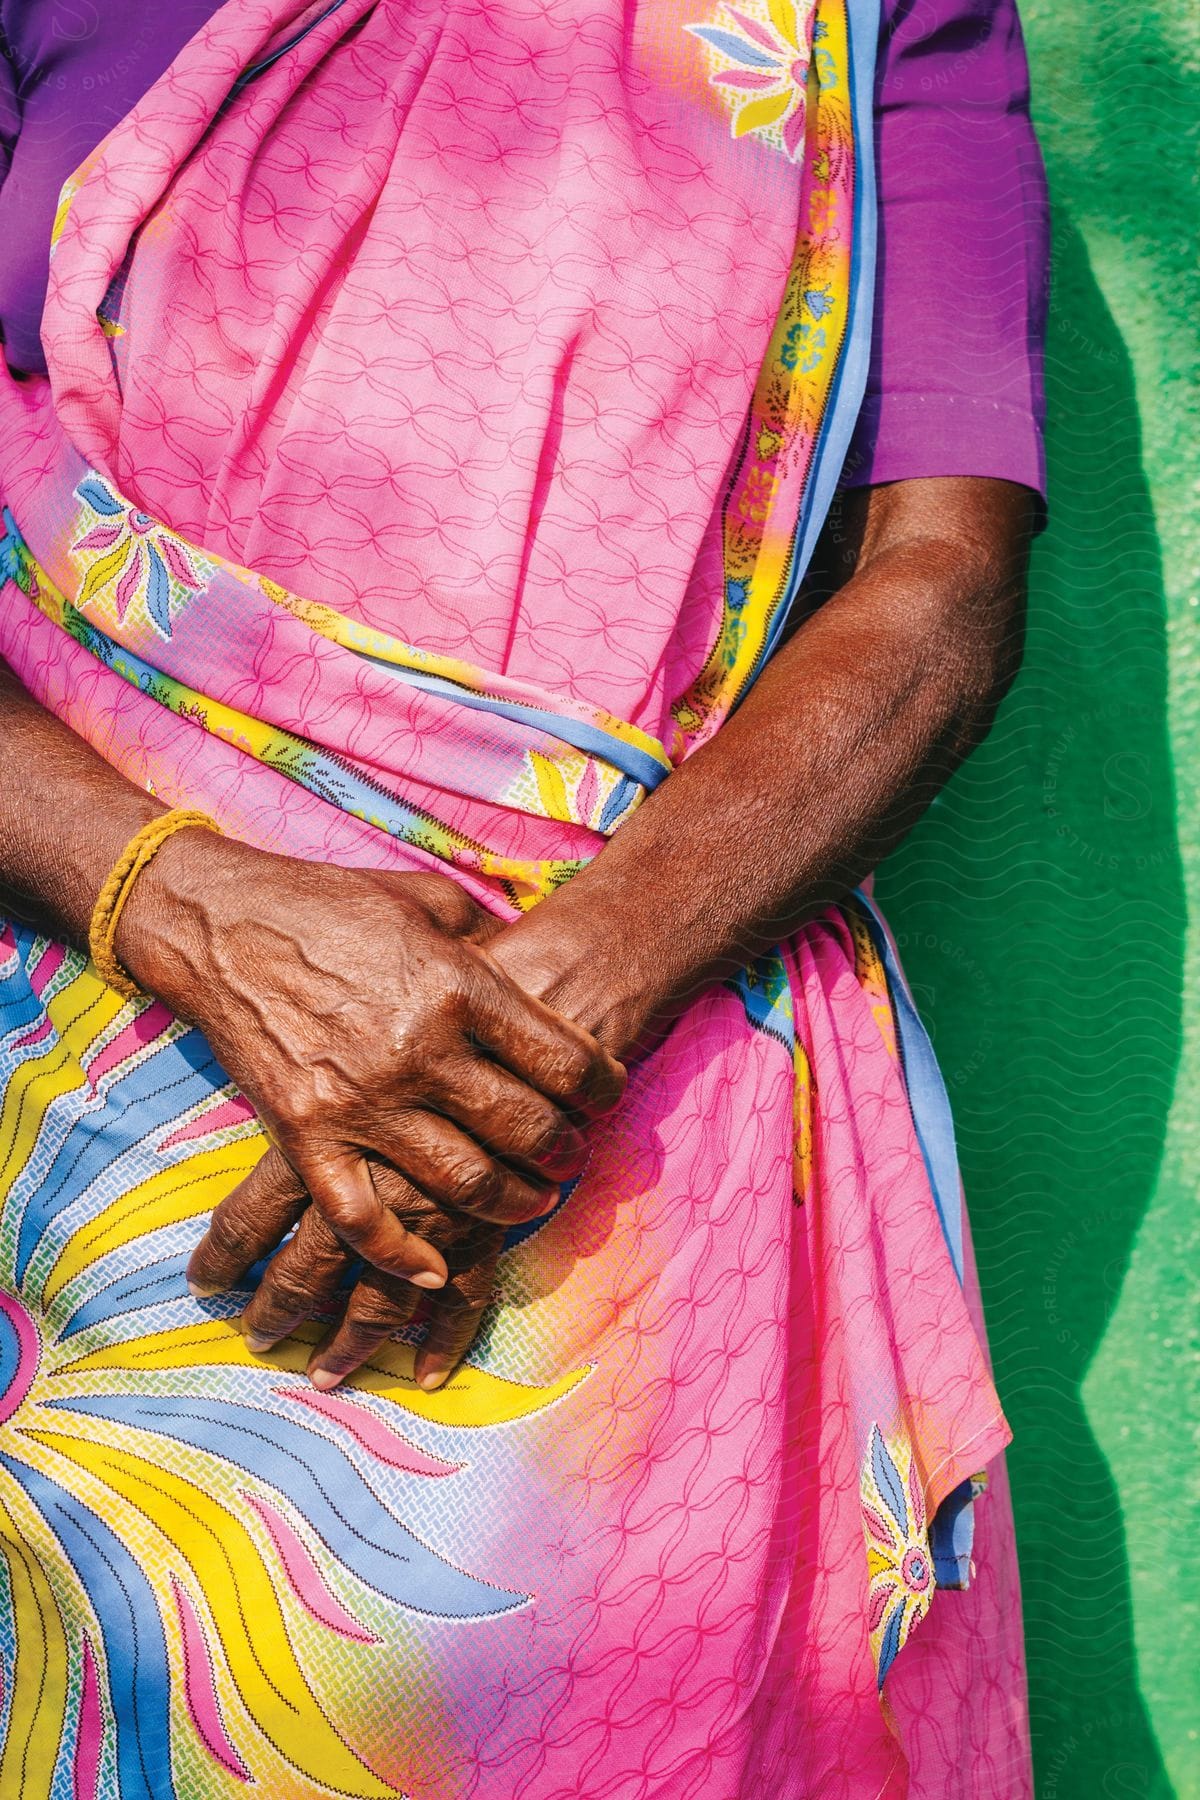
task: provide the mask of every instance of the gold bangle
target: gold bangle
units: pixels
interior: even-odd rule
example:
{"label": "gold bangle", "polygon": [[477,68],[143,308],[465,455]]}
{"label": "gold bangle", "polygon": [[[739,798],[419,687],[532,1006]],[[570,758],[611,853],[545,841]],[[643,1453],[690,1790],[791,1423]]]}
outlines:
{"label": "gold bangle", "polygon": [[198,811],[176,807],[150,821],[131,839],[101,888],[90,922],[88,937],[89,949],[95,967],[106,984],[127,998],[140,998],[140,991],[118,961],[115,953],[114,940],[122,912],[137,878],[167,839],[181,829],[196,827],[218,832],[221,828],[212,818]]}

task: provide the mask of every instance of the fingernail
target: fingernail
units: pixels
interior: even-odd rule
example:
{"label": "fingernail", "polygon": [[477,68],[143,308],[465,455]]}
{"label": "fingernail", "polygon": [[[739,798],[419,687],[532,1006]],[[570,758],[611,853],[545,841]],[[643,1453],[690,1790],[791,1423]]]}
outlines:
{"label": "fingernail", "polygon": [[219,1286],[200,1284],[186,1277],[186,1284],[189,1292],[194,1298],[203,1299],[213,1297],[224,1291]]}
{"label": "fingernail", "polygon": [[312,1385],[321,1391],[331,1390],[339,1384],[341,1377],[333,1371],[326,1368],[318,1367],[309,1371],[309,1378]]}
{"label": "fingernail", "polygon": [[408,1278],[411,1284],[424,1289],[441,1289],[445,1284],[445,1278],[432,1270],[422,1270],[412,1275]]}
{"label": "fingernail", "polygon": [[252,1333],[243,1333],[244,1342],[247,1349],[253,1354],[260,1355],[272,1350],[275,1346],[275,1340],[267,1337],[263,1337]]}
{"label": "fingernail", "polygon": [[429,1368],[417,1378],[417,1384],[423,1391],[432,1392],[439,1388],[446,1380],[450,1372],[450,1366]]}

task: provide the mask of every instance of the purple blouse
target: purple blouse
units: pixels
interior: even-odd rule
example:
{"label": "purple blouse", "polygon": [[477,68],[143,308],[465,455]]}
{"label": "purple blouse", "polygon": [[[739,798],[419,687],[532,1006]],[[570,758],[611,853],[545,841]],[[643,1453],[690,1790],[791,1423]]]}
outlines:
{"label": "purple blouse", "polygon": [[[876,325],[867,395],[845,468],[848,486],[941,475],[999,476],[1044,492],[1042,342],[1048,272],[1048,212],[1041,161],[1029,116],[1028,74],[1015,0],[884,0],[877,100],[880,194]],[[50,230],[62,182],[217,9],[217,0],[39,0],[0,0],[0,319],[7,360],[15,369],[44,369],[39,334]]]}

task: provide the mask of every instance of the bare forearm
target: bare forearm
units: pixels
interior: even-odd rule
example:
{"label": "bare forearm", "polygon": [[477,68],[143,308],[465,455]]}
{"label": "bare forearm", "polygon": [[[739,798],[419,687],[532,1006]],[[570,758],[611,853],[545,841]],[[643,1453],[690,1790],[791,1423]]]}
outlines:
{"label": "bare forearm", "polygon": [[132,835],[163,809],[162,802],[123,777],[64,724],[41,707],[0,663],[0,887],[25,900],[76,943],[85,943],[90,915],[103,880]]}
{"label": "bare forearm", "polygon": [[777,654],[738,713],[632,816],[593,864],[514,932],[511,966],[549,1000],[594,1030],[620,1055],[648,1017],[670,1012],[702,983],[742,963],[853,887],[895,845],[986,730],[1020,658],[1023,576],[1032,497],[1001,481],[910,482],[874,492],[864,504],[856,571]]}

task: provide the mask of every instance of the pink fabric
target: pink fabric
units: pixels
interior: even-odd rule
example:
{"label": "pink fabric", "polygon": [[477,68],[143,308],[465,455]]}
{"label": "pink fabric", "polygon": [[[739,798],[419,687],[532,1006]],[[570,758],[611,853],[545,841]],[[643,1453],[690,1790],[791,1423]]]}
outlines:
{"label": "pink fabric", "polygon": [[[72,205],[52,270],[44,329],[59,417],[79,451],[129,496],[193,541],[400,637],[598,704],[661,736],[673,701],[704,658],[721,598],[719,539],[711,528],[797,237],[799,188],[790,163],[758,139],[732,140],[716,101],[682,71],[668,131],[643,66],[684,47],[693,5],[671,0],[642,32],[641,68],[622,64],[622,17],[573,0],[554,9],[447,15],[442,0],[368,6],[354,0],[311,34],[327,45],[319,83],[302,79],[311,58],[281,60],[177,170],[252,46],[271,32],[270,6],[224,7],[185,49],[123,140],[121,161],[83,186]],[[97,333],[87,274],[114,246],[113,267],[157,188],[164,187],[122,297],[115,375]],[[613,115],[612,82],[627,71],[620,115]]]}
{"label": "pink fabric", "polygon": [[[888,1700],[910,1758],[909,1791],[913,1796],[945,1796],[945,1800],[975,1800],[976,1794],[1033,1796],[1020,1580],[1007,1469],[1003,1456],[990,1463],[988,1493],[980,1508],[969,1590],[953,1595],[953,1604],[935,1606],[921,1633],[913,1638],[888,1681]],[[983,1306],[970,1234],[965,1238],[965,1295],[980,1341],[986,1343]],[[960,1704],[946,1705],[948,1686]]]}
{"label": "pink fabric", "polygon": [[[453,653],[666,738],[674,702],[708,655],[723,607],[718,510],[776,318],[796,239],[799,186],[791,162],[764,138],[732,136],[722,102],[685,54],[693,7],[666,0],[650,19],[581,0],[469,8],[348,1],[210,124],[238,71],[315,9],[237,0],[208,25],[76,184],[54,265],[45,332],[51,380],[1,392],[5,497],[36,510],[39,465],[60,433],[114,485],[205,553],[246,564],[246,622],[269,580],[427,650]],[[1015,1800],[1028,1791],[1010,1518],[1000,1484],[981,1503],[980,1579],[968,1595],[930,1595],[923,1522],[954,1487],[999,1455],[1008,1436],[969,1296],[956,1278],[916,1137],[886,984],[857,913],[832,910],[744,981],[707,991],[640,1067],[569,1203],[507,1255],[480,1365],[516,1384],[587,1375],[554,1407],[489,1432],[478,1459],[435,1483],[453,1564],[529,1602],[486,1621],[412,1615],[383,1648],[343,1641],[318,1676],[339,1699],[369,1679],[394,1708],[370,1765],[394,1786],[449,1800],[727,1800],[963,1796]],[[315,859],[403,868],[435,866],[431,857],[348,814],[121,680],[10,583],[0,613],[0,650],[37,696],[131,778],[209,811],[245,840]],[[163,665],[212,625],[204,692],[268,720],[273,710],[404,781],[425,746],[387,676],[300,630],[291,611],[260,639],[198,601],[162,648]],[[191,1718],[210,1754],[238,1779],[252,1752],[226,1737],[194,1607],[179,1589]],[[509,801],[515,830],[595,852],[599,834]],[[893,1522],[896,1579],[868,1542],[893,1487],[910,1499]],[[109,340],[97,328],[97,270],[117,271],[133,239]],[[490,832],[500,809],[465,773],[456,800],[464,823]],[[889,1620],[906,1646],[879,1702],[877,1668]],[[436,1708],[405,1676],[415,1654],[436,1683]],[[502,888],[455,868],[499,912]]]}
{"label": "pink fabric", "polygon": [[346,1432],[380,1464],[427,1477],[447,1477],[457,1472],[456,1466],[429,1456],[388,1428],[382,1425],[376,1416],[353,1404],[342,1394],[321,1393],[315,1390],[280,1390],[279,1395],[311,1409]]}
{"label": "pink fabric", "polygon": [[99,1692],[95,1660],[89,1638],[83,1638],[81,1688],[73,1761],[73,1800],[97,1800],[102,1733],[102,1723]]}

